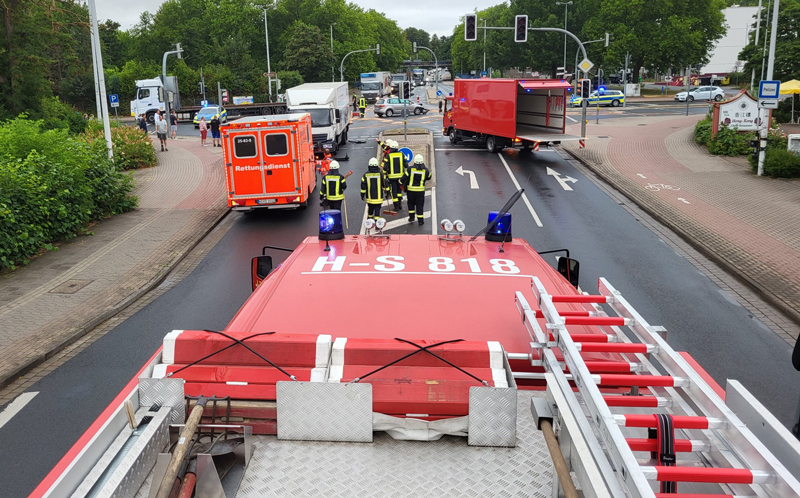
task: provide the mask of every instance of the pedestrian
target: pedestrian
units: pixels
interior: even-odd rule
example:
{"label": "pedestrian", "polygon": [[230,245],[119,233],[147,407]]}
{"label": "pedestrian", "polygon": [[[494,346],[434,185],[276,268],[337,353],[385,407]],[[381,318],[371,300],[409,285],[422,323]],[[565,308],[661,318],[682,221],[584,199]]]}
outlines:
{"label": "pedestrian", "polygon": [[172,139],[176,139],[177,131],[178,120],[176,112],[172,109],[170,116],[170,135]]}
{"label": "pedestrian", "polygon": [[382,167],[384,173],[388,179],[390,196],[394,204],[394,210],[402,210],[402,192],[400,186],[401,181],[408,166],[407,158],[399,150],[399,144],[393,140],[387,140],[388,149],[388,153],[384,155]]}
{"label": "pedestrian", "polygon": [[329,172],[333,159],[331,153],[329,149],[324,149],[323,155],[323,159],[319,161],[319,165],[318,168],[320,172],[323,176]]}
{"label": "pedestrian", "polygon": [[353,113],[358,112],[357,97],[354,91],[352,98]]}
{"label": "pedestrian", "polygon": [[147,121],[145,115],[140,113],[138,122],[138,126],[146,135],[148,132]]}
{"label": "pedestrian", "polygon": [[163,114],[160,110],[156,116],[156,122],[155,124],[157,136],[160,142],[161,146],[161,151],[168,151],[167,143],[168,123]]}
{"label": "pedestrian", "polygon": [[218,115],[214,115],[211,120],[209,124],[210,128],[212,137],[212,146],[217,147],[221,147],[220,130],[220,121]]}
{"label": "pedestrian", "polygon": [[362,176],[361,183],[361,199],[367,202],[368,210],[368,216],[375,220],[380,217],[384,194],[383,186],[384,184],[384,176],[379,166],[378,159],[373,157],[369,160],[368,167],[368,171]]}
{"label": "pedestrian", "polygon": [[403,180],[408,196],[409,216],[408,221],[413,222],[415,216],[419,225],[424,225],[425,182],[431,179],[431,173],[425,165],[422,154],[417,154],[414,159],[414,164],[409,167],[405,172]]}
{"label": "pedestrian", "polygon": [[358,100],[359,114],[360,118],[364,118],[365,116],[366,104],[366,100],[363,96]]}
{"label": "pedestrian", "polygon": [[201,145],[203,146],[207,146],[206,142],[208,130],[208,126],[205,120],[205,116],[201,116],[200,120],[199,121],[199,128],[201,136]]}
{"label": "pedestrian", "polygon": [[329,209],[341,210],[342,203],[344,199],[344,192],[347,188],[346,179],[339,171],[340,166],[337,161],[331,161],[329,172],[322,177],[322,183],[320,189],[321,206],[325,207],[327,205]]}

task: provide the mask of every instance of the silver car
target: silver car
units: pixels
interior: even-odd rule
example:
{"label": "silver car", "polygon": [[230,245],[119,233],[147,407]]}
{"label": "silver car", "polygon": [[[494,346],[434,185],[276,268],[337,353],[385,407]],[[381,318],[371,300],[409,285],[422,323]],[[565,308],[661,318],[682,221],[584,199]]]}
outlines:
{"label": "silver car", "polygon": [[378,99],[374,105],[373,110],[376,115],[390,117],[396,114],[401,115],[403,114],[404,104],[405,103],[406,112],[410,115],[411,114],[419,115],[424,113],[427,111],[422,104],[414,102],[410,100],[397,98],[390,98]]}
{"label": "silver car", "polygon": [[[720,101],[724,99],[725,93],[722,88],[715,86],[702,86],[688,92],[688,101],[691,102],[695,100],[709,100]],[[687,92],[684,91],[676,94],[674,100],[683,102],[687,100]]]}

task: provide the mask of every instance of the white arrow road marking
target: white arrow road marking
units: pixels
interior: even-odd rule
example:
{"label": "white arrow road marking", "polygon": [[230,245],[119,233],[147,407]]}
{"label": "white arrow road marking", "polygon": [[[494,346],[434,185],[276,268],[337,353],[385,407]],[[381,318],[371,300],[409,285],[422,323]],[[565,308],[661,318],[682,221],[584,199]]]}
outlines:
{"label": "white arrow road marking", "polygon": [[641,178],[645,179],[648,178],[644,175],[640,173],[638,173],[637,176],[639,176]]}
{"label": "white arrow road marking", "polygon": [[39,392],[26,392],[20,395],[5,408],[0,414],[0,428],[1,428],[26,406]]}
{"label": "white arrow road marking", "polygon": [[[399,219],[389,219],[386,214],[382,212],[381,216],[387,220],[387,224],[383,231],[408,223],[407,199],[404,195],[403,205],[405,210],[398,212]],[[435,226],[436,223],[435,186],[430,190],[426,190],[424,195],[432,197],[430,201],[426,199],[425,203],[430,205],[433,211],[424,211],[424,218],[431,218]],[[364,212],[361,224],[360,235],[366,235],[366,229],[364,225],[368,217],[368,205],[364,201]],[[393,201],[385,199],[382,204],[382,209],[389,209],[393,210]],[[436,235],[436,227],[434,226],[432,235]]]}
{"label": "white arrow road marking", "polygon": [[455,172],[463,177],[465,174],[469,175],[471,189],[479,189],[478,183],[474,172],[470,170],[465,170],[460,166]]}
{"label": "white arrow road marking", "polygon": [[683,198],[678,198],[678,200],[679,200],[685,204],[689,204],[691,203],[687,200]]}
{"label": "white arrow road marking", "polygon": [[[543,227],[542,222],[533,208],[525,193],[523,193],[522,198],[533,218],[538,227]],[[510,168],[501,153],[496,153],[501,160],[506,170],[510,176],[513,183],[518,190],[522,189]]]}
{"label": "white arrow road marking", "polygon": [[553,176],[559,183],[565,191],[570,191],[574,190],[566,183],[569,182],[576,183],[578,180],[568,176],[563,178],[562,178],[558,172],[554,170],[549,167],[548,166],[546,170],[548,175]]}

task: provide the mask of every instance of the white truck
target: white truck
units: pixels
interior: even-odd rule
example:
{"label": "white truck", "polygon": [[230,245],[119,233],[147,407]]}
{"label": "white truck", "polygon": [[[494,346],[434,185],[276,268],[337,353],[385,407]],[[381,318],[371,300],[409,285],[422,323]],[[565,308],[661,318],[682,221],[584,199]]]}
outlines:
{"label": "white truck", "polygon": [[153,123],[156,112],[161,111],[165,111],[165,99],[169,99],[170,103],[170,109],[177,111],[181,109],[178,87],[177,77],[173,76],[167,76],[166,81],[166,92],[164,92],[164,85],[160,78],[145,79],[135,81],[136,91],[135,99],[130,102],[131,117],[137,117],[142,114],[145,115],[148,123]]}
{"label": "white truck", "polygon": [[360,77],[361,81],[361,95],[369,102],[374,102],[378,99],[391,93],[391,73],[387,71],[378,71],[369,73],[361,73]]}
{"label": "white truck", "polygon": [[287,107],[289,112],[306,112],[311,115],[312,127],[312,136],[315,152],[319,153],[327,148],[335,154],[339,148],[339,144],[346,144],[352,110],[348,96],[348,82],[321,82],[319,83],[306,83],[286,90]]}

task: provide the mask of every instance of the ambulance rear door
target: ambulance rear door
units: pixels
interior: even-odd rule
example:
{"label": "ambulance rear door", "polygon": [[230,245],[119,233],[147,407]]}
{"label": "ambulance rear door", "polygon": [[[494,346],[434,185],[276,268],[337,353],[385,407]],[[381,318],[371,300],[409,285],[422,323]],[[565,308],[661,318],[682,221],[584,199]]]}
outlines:
{"label": "ambulance rear door", "polygon": [[264,173],[265,194],[272,197],[293,196],[301,195],[301,184],[299,162],[296,153],[297,148],[296,139],[296,129],[292,125],[283,127],[273,127],[259,130],[262,160]]}
{"label": "ambulance rear door", "polygon": [[231,159],[227,165],[227,172],[230,189],[228,193],[229,199],[240,200],[257,197],[266,194],[266,187],[262,168],[261,153],[259,149],[260,137],[258,129],[230,129],[228,133],[230,148],[228,157]]}

